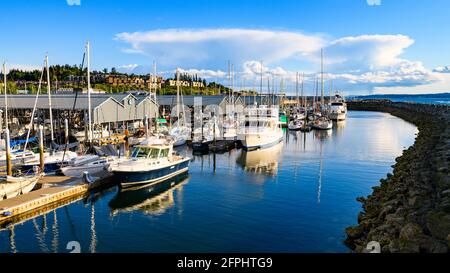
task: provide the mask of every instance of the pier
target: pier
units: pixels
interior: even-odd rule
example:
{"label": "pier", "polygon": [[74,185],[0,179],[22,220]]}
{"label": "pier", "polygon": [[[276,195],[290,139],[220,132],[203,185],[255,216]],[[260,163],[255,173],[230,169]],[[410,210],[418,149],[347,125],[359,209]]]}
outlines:
{"label": "pier", "polygon": [[44,176],[38,183],[36,187],[40,188],[26,194],[0,201],[0,229],[3,228],[9,224],[21,222],[40,215],[48,211],[81,199],[87,195],[90,191],[109,184],[106,179],[99,180],[89,184],[84,182],[82,178],[62,176]]}

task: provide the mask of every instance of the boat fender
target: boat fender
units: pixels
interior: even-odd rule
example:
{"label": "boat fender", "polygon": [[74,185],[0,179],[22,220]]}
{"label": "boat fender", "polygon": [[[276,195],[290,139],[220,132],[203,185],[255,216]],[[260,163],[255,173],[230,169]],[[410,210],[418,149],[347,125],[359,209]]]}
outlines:
{"label": "boat fender", "polygon": [[3,214],[1,215],[7,217],[5,216],[10,216],[13,214],[9,211],[6,211],[2,213]]}
{"label": "boat fender", "polygon": [[89,184],[91,184],[95,182],[95,179],[90,175],[88,171],[84,171],[83,174],[83,182]]}

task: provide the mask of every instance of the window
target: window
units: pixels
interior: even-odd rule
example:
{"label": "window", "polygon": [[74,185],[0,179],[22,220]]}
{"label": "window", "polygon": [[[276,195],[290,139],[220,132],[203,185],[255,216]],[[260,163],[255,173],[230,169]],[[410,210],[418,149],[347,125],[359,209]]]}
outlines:
{"label": "window", "polygon": [[151,147],[149,154],[149,158],[156,158],[154,159],[158,158],[159,153],[160,149],[152,148]]}
{"label": "window", "polygon": [[169,149],[167,148],[168,149],[163,149],[162,148],[161,153],[160,157],[168,157],[169,153]]}

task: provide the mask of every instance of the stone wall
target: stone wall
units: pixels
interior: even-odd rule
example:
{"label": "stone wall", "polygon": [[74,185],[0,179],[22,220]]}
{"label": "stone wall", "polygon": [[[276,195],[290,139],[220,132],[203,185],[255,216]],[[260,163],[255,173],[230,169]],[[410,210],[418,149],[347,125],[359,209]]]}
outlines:
{"label": "stone wall", "polygon": [[395,103],[385,100],[348,102],[349,110],[381,111],[386,112],[412,123],[418,127],[419,133],[413,146],[405,150],[401,156],[396,159],[392,174],[388,174],[386,178],[380,180],[380,185],[373,188],[373,193],[367,197],[360,197],[356,200],[362,203],[363,211],[358,214],[358,225],[346,229],[347,236],[345,243],[348,247],[357,252],[367,252],[366,247],[369,242],[375,241],[380,243],[382,252],[448,252],[450,248],[450,177],[449,173],[450,159],[450,110],[448,106],[441,106],[407,103]]}

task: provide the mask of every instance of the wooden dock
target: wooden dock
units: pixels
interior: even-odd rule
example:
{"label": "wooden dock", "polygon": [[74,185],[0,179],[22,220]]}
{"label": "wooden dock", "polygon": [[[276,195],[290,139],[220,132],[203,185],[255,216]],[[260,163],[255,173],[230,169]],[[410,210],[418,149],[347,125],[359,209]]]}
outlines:
{"label": "wooden dock", "polygon": [[0,228],[8,224],[21,222],[27,219],[33,218],[47,211],[67,204],[80,199],[87,195],[90,190],[103,185],[108,182],[102,179],[91,184],[84,183],[81,178],[68,177],[62,176],[45,176],[39,181],[37,186],[39,189],[30,192],[13,198],[0,201]]}

